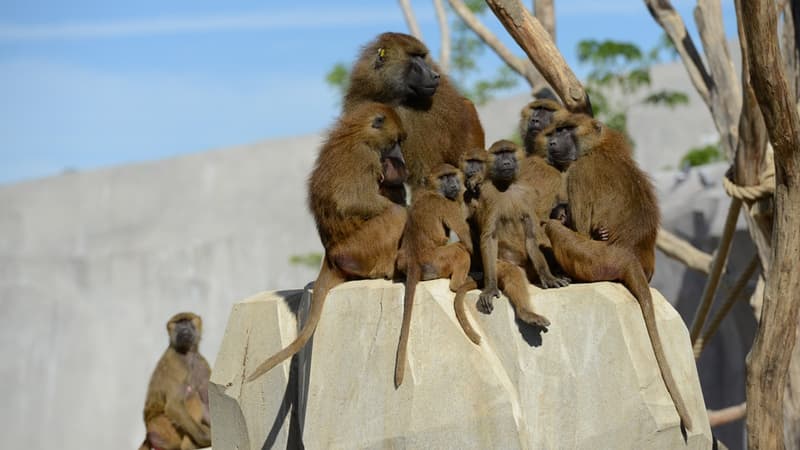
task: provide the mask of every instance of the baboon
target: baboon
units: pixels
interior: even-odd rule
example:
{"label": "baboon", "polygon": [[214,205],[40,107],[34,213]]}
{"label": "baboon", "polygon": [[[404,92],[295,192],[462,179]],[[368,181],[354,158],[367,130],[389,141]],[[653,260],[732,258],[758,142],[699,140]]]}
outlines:
{"label": "baboon", "polygon": [[[569,276],[580,281],[621,281],[639,302],[649,336],[664,382],[685,427],[691,429],[691,420],[668,364],[658,332],[650,289],[648,283],[654,271],[656,234],[659,226],[659,211],[653,187],[649,179],[633,160],[625,136],[586,115],[572,115],[555,123],[547,132],[548,161],[559,170],[565,171],[568,215],[573,229],[566,228],[559,220],[549,220],[544,228],[551,241],[556,259]],[[599,226],[607,229],[608,241],[594,241],[590,237]]]}
{"label": "baboon", "polygon": [[325,253],[319,274],[315,282],[308,318],[294,342],[261,364],[246,380],[252,381],[301,349],[312,335],[319,321],[324,301],[330,289],[350,279],[391,279],[394,275],[399,244],[406,223],[407,213],[405,208],[394,203],[381,194],[380,187],[393,173],[402,173],[404,163],[401,147],[406,135],[399,117],[391,107],[377,103],[365,103],[344,113],[330,133],[319,154],[309,180],[308,201]]}
{"label": "baboon", "polygon": [[[395,386],[399,387],[403,382],[409,333],[415,292],[418,282],[440,278],[450,278],[450,290],[455,292],[466,283],[469,271],[472,246],[469,227],[466,220],[468,212],[463,200],[463,176],[457,168],[447,164],[440,164],[428,176],[425,186],[417,190],[408,212],[408,219],[400,251],[403,256],[398,258],[398,267],[407,273],[404,301],[404,313],[396,359],[395,378]],[[469,323],[461,326],[473,342],[479,338]],[[454,232],[461,241],[448,244],[450,231]]]}
{"label": "baboon", "polygon": [[409,171],[409,184],[414,188],[421,186],[430,170],[444,162],[458,167],[460,155],[467,149],[484,146],[484,134],[474,105],[457,91],[446,75],[440,75],[439,70],[430,57],[425,45],[412,36],[400,33],[382,33],[365,46],[352,68],[349,86],[344,98],[344,111],[348,111],[361,103],[375,101],[389,105],[395,108],[408,134],[403,150]]}
{"label": "baboon", "polygon": [[480,231],[476,213],[478,207],[480,194],[480,186],[484,181],[487,168],[488,152],[482,148],[473,148],[464,153],[461,158],[460,167],[464,175],[464,181],[465,191],[463,197],[468,210],[468,222],[470,229],[472,239],[473,249],[470,272],[482,272],[482,262],[480,252]]}
{"label": "baboon", "polygon": [[545,328],[550,324],[549,320],[529,309],[527,286],[529,277],[536,277],[543,287],[555,287],[568,285],[568,280],[553,275],[536,242],[536,233],[532,230],[537,222],[536,215],[531,206],[535,193],[530,186],[518,180],[520,163],[524,157],[522,149],[511,141],[501,140],[490,146],[488,172],[490,182],[482,183],[477,213],[481,234],[481,250],[484,272],[484,287],[477,304],[479,311],[489,314],[493,308],[493,299],[500,296],[500,289],[507,296],[514,306],[518,316],[525,322]]}
{"label": "baboon", "polygon": [[[550,99],[541,99],[529,103],[521,110],[520,129],[520,134],[523,138],[526,157],[521,164],[520,173],[520,179],[534,188],[535,193],[533,206],[538,218],[547,219],[552,209],[562,198],[563,181],[561,172],[547,163],[546,158],[546,145],[542,145],[541,132],[548,127],[556,117],[567,117],[570,113],[563,108],[558,102]],[[546,255],[550,256],[550,243],[540,224],[536,222],[538,243],[546,251]]]}
{"label": "baboon", "polygon": [[150,380],[143,413],[146,429],[146,437],[139,450],[184,450],[209,447],[211,443],[210,416],[208,406],[208,382],[210,375],[210,368],[206,360],[198,351],[198,346],[202,333],[202,322],[200,317],[190,312],[182,312],[171,317],[167,323],[169,346],[158,362]]}

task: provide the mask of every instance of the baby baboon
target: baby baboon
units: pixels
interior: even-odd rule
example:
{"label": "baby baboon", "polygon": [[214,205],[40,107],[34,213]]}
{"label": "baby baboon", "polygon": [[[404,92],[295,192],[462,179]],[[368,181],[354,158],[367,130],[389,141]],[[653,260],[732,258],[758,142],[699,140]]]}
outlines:
{"label": "baby baboon", "polygon": [[202,333],[202,322],[200,317],[193,313],[185,312],[174,315],[167,323],[167,329],[169,336],[169,346],[160,359],[150,379],[143,413],[147,434],[139,450],[184,450],[209,447],[211,443],[210,416],[208,406],[208,382],[210,375],[210,368],[206,360],[198,351],[198,346]]}
{"label": "baby baboon", "polygon": [[538,221],[532,207],[535,192],[531,187],[518,179],[520,163],[524,157],[522,149],[512,142],[504,140],[495,143],[489,150],[489,163],[488,168],[490,181],[482,184],[477,214],[481,233],[481,249],[484,271],[484,288],[478,299],[478,310],[488,314],[493,310],[493,298],[499,297],[501,289],[513,304],[519,317],[526,322],[545,328],[550,324],[548,319],[530,310],[528,306],[529,297],[527,287],[529,277],[536,277],[544,287],[555,287],[567,285],[568,280],[553,275],[536,242],[535,225]]}
{"label": "baby baboon", "polygon": [[[545,227],[558,262],[568,275],[580,281],[621,281],[639,302],[648,334],[667,389],[671,396],[681,420],[687,429],[691,429],[691,420],[668,364],[659,335],[648,281],[654,270],[656,236],[659,225],[659,212],[656,197],[651,182],[632,159],[630,150],[624,135],[585,115],[572,115],[555,123],[546,133],[549,163],[566,173],[567,208],[574,232],[555,219],[548,221]],[[606,227],[608,241],[591,240],[593,230]]]}
{"label": "baby baboon", "polygon": [[400,145],[406,136],[399,118],[392,108],[378,103],[364,103],[345,112],[330,133],[320,152],[309,180],[309,203],[325,252],[319,274],[315,282],[308,318],[295,341],[260,365],[246,380],[252,381],[301,349],[311,337],[319,321],[326,296],[331,289],[349,279],[393,278],[398,248],[407,218],[406,209],[381,195],[381,184],[394,175],[390,172],[405,165]]}
{"label": "baby baboon", "polygon": [[467,149],[484,146],[484,134],[474,104],[459,94],[446,75],[440,75],[438,68],[432,61],[424,44],[412,36],[400,33],[382,33],[364,48],[351,70],[351,78],[344,102],[345,112],[364,102],[376,101],[395,107],[408,135],[403,151],[409,170],[409,184],[414,188],[421,186],[430,170],[444,162],[458,167],[460,155]]}
{"label": "baby baboon", "polygon": [[[469,227],[466,220],[467,210],[463,202],[463,177],[458,169],[448,164],[441,164],[429,175],[425,186],[417,190],[409,209],[409,218],[402,241],[401,252],[402,256],[398,261],[398,267],[407,274],[404,304],[404,312],[397,354],[395,376],[395,386],[399,387],[403,382],[408,341],[415,291],[419,281],[450,277],[450,289],[455,293],[467,280],[472,249]],[[468,322],[461,326],[473,342],[480,338]],[[448,243],[451,229],[458,237],[460,242]]]}

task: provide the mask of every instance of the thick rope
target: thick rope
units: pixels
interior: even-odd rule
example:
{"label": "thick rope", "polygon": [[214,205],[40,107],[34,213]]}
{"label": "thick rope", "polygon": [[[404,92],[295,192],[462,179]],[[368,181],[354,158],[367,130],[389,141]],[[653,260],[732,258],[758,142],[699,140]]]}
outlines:
{"label": "thick rope", "polygon": [[751,186],[741,186],[736,184],[727,177],[723,177],[723,186],[727,194],[733,198],[737,198],[748,203],[751,203],[770,196],[774,193],[775,187],[775,169],[773,159],[773,152],[771,146],[768,146],[765,157],[764,169],[759,175],[759,184]]}
{"label": "thick rope", "polygon": [[727,261],[733,233],[743,201],[749,205],[758,200],[772,195],[775,188],[775,177],[772,147],[768,146],[766,151],[764,168],[759,175],[759,184],[754,186],[738,186],[727,177],[723,177],[723,185],[726,191],[731,198],[731,203],[718,250],[712,262],[711,270],[693,321],[690,334],[693,347],[698,345],[700,334],[705,325],[718,285],[722,269]]}
{"label": "thick rope", "polygon": [[711,339],[718,329],[723,320],[738,300],[747,283],[755,272],[759,265],[758,254],[754,255],[746,269],[742,273],[734,285],[730,290],[727,298],[725,302],[716,313],[707,330],[703,333],[702,337],[695,342],[694,347],[695,360],[699,358],[706,345]]}

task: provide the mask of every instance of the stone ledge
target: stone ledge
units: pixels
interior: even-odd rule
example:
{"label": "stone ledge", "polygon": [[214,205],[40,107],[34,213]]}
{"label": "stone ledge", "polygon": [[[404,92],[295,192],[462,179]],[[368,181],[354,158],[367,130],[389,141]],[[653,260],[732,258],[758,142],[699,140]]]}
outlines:
{"label": "stone ledge", "polygon": [[686,327],[676,311],[653,289],[657,319],[667,355],[695,425],[684,444],[676,412],[660,376],[637,303],[624,287],[615,283],[578,284],[559,289],[544,290],[529,286],[537,310],[553,322],[545,334],[515,320],[512,308],[504,298],[498,299],[492,316],[478,313],[473,307],[479,291],[471,291],[467,299],[471,320],[484,338],[479,348],[465,337],[456,320],[447,280],[424,281],[417,290],[409,344],[409,363],[404,384],[396,391],[393,385],[394,360],[402,313],[403,284],[379,280],[347,282],[330,293],[313,341],[291,362],[284,363],[252,383],[242,384],[243,376],[296,337],[296,311],[307,312],[309,298],[303,290],[262,293],[234,305],[212,375],[210,390],[214,448],[246,449],[285,448],[301,439],[307,448],[620,448],[712,448],[712,439]]}

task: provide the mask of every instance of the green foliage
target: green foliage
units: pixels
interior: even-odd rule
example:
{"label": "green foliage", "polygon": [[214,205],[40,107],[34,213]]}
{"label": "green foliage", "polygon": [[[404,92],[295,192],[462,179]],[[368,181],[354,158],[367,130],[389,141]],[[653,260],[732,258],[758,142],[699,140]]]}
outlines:
{"label": "green foliage", "polygon": [[[579,63],[590,66],[590,70],[586,78],[586,89],[596,116],[611,127],[624,133],[633,147],[634,143],[627,130],[627,113],[630,107],[638,103],[642,103],[672,107],[688,103],[688,96],[682,92],[665,90],[651,94],[639,101],[631,101],[641,90],[650,86],[651,82],[650,71],[653,64],[659,61],[661,53],[673,49],[669,40],[662,36],[662,41],[647,53],[642,52],[634,43],[609,40],[602,41],[584,40],[579,42],[577,51]],[[615,103],[609,100],[613,93],[613,98],[619,98]]]}
{"label": "green foliage", "polygon": [[298,254],[290,256],[289,263],[293,265],[299,265],[308,267],[316,269],[320,267],[322,260],[322,253],[311,252],[306,254]]}
{"label": "green foliage", "polygon": [[339,62],[335,64],[331,70],[326,75],[325,81],[332,87],[338,91],[340,95],[344,95],[349,87],[349,70],[344,63]]}
{"label": "green foliage", "polygon": [[710,144],[702,147],[696,147],[689,150],[683,157],[680,164],[682,168],[686,166],[694,167],[703,165],[718,161],[722,161],[725,159],[717,144]]}

